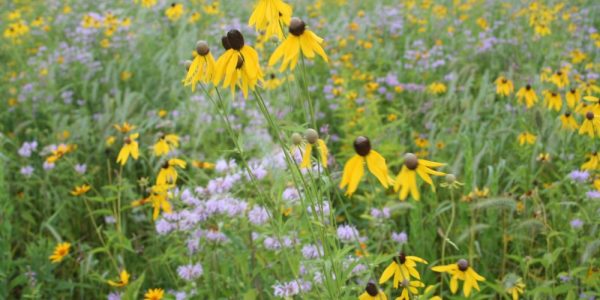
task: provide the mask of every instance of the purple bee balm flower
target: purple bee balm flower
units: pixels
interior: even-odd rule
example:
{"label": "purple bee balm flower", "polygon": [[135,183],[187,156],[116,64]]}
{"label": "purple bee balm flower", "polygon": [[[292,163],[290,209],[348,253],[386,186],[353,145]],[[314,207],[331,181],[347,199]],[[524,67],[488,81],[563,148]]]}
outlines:
{"label": "purple bee balm flower", "polygon": [[20,169],[20,173],[26,177],[31,177],[34,171],[34,168],[32,166],[28,165],[29,166],[25,166]]}
{"label": "purple bee balm flower", "polygon": [[85,164],[76,164],[75,167],[74,166],[76,172],[82,175],[85,173],[86,173],[87,167],[87,165]]}
{"label": "purple bee balm flower", "polygon": [[348,225],[342,225],[337,228],[337,235],[339,239],[343,242],[352,242],[356,241],[359,237],[359,234],[357,230],[354,226]]}
{"label": "purple bee balm flower", "polygon": [[600,191],[596,190],[591,190],[593,191],[589,191],[586,193],[587,197],[591,198],[592,199],[600,199]]}
{"label": "purple bee balm flower", "polygon": [[203,274],[203,270],[202,266],[198,263],[196,264],[191,264],[187,265],[179,266],[177,270],[179,277],[187,281],[192,281],[198,278]]}
{"label": "purple bee balm flower", "polygon": [[581,219],[574,219],[570,221],[570,224],[573,229],[581,229],[583,227],[584,223]]}
{"label": "purple bee balm flower", "polygon": [[121,300],[121,294],[117,292],[110,292],[112,293],[108,294],[107,299],[108,300]]}
{"label": "purple bee balm flower", "polygon": [[251,223],[255,225],[261,225],[267,222],[269,218],[269,217],[268,213],[266,209],[260,206],[254,206],[253,209],[248,212],[248,218]]}
{"label": "purple bee balm flower", "polygon": [[407,243],[408,239],[408,238],[407,234],[403,231],[399,233],[393,232],[391,236],[392,240],[393,240],[401,244],[403,244]]}
{"label": "purple bee balm flower", "polygon": [[302,251],[303,257],[307,259],[315,259],[320,257],[322,255],[319,253],[323,253],[323,250],[321,246],[317,246],[312,244],[307,245],[303,246]]}
{"label": "purple bee balm flower", "polygon": [[569,172],[569,176],[573,181],[581,183],[584,183],[588,180],[589,176],[589,172],[585,171],[575,170],[570,173]]}

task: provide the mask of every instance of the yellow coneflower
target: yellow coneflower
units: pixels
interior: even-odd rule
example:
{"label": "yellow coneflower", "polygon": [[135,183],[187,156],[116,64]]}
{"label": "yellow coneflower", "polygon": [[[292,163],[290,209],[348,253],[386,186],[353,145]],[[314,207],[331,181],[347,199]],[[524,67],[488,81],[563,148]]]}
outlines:
{"label": "yellow coneflower", "polygon": [[160,213],[161,209],[167,213],[172,213],[172,207],[170,203],[167,198],[168,198],[168,189],[172,186],[164,184],[156,185],[151,187],[151,192],[149,197],[141,200],[137,201],[136,206],[147,203],[147,202],[151,202],[153,207],[153,220],[157,219]]}
{"label": "yellow coneflower", "polygon": [[428,85],[427,89],[429,93],[436,95],[442,94],[446,92],[447,90],[447,88],[445,84],[441,82],[435,82]]}
{"label": "yellow coneflower", "polygon": [[600,117],[595,114],[592,110],[588,110],[585,114],[584,117],[585,117],[581,126],[579,130],[579,135],[583,135],[587,134],[589,137],[594,138],[595,135],[600,136]]}
{"label": "yellow coneflower", "polygon": [[159,288],[155,288],[157,289],[149,289],[144,295],[144,300],[161,300],[164,296],[164,290]]}
{"label": "yellow coneflower", "polygon": [[469,266],[469,262],[464,259],[460,259],[457,263],[448,265],[440,266],[433,267],[432,270],[436,272],[443,272],[447,273],[451,275],[450,286],[451,291],[454,295],[458,289],[458,280],[464,280],[463,289],[463,293],[465,297],[469,297],[473,288],[479,291],[480,289],[477,281],[485,281],[485,278],[479,275],[473,268]]}
{"label": "yellow coneflower", "polygon": [[264,30],[267,37],[270,37],[276,34],[281,40],[283,37],[282,27],[289,25],[291,20],[292,10],[291,6],[280,0],[259,0],[253,12],[250,17],[248,24],[251,28],[253,26],[258,30]]}
{"label": "yellow coneflower", "polygon": [[136,128],[137,127],[127,122],[124,122],[122,125],[116,124],[113,125],[113,127],[122,133],[127,133]]}
{"label": "yellow coneflower", "polygon": [[524,102],[527,108],[531,108],[535,103],[537,103],[538,99],[537,95],[533,88],[529,84],[519,89],[519,90],[516,95],[518,100],[519,104],[522,104]]}
{"label": "yellow coneflower", "polygon": [[157,176],[156,185],[173,185],[177,182],[178,175],[177,171],[175,167],[179,167],[180,168],[185,169],[186,166],[186,162],[180,159],[175,158],[167,160],[161,168]]}
{"label": "yellow coneflower", "polygon": [[540,153],[536,159],[538,161],[543,163],[551,161],[550,160],[550,154],[548,153]]}
{"label": "yellow coneflower", "polygon": [[197,84],[199,82],[207,83],[211,81],[215,71],[215,60],[206,41],[198,41],[196,45],[196,49],[193,61],[189,64],[186,76],[183,82],[185,86],[191,85],[192,92],[194,92]]}
{"label": "yellow coneflower", "polygon": [[430,169],[446,165],[444,164],[422,159],[418,159],[416,155],[412,153],[407,153],[404,157],[404,163],[399,174],[398,174],[394,188],[395,192],[399,192],[399,196],[401,200],[405,200],[409,194],[416,200],[420,200],[420,194],[418,188],[416,176],[417,174],[427,183],[431,186],[433,191],[435,191],[435,187],[431,178],[429,175],[442,176],[446,174],[432,169]]}
{"label": "yellow coneflower", "polygon": [[517,279],[512,279],[506,282],[505,283],[505,291],[511,296],[513,300],[518,300],[520,295],[524,293],[525,285],[522,281],[522,279],[520,278],[515,278]]}
{"label": "yellow coneflower", "polygon": [[546,90],[546,91],[543,92],[545,102],[548,108],[549,109],[553,109],[559,112],[562,107],[562,99],[559,93]]}
{"label": "yellow coneflower", "polygon": [[184,9],[183,4],[179,3],[172,3],[169,7],[169,8],[165,10],[165,14],[170,21],[176,21],[183,15],[184,11]]}
{"label": "yellow coneflower", "polygon": [[248,90],[254,90],[258,80],[262,80],[263,75],[259,63],[258,53],[252,47],[245,45],[243,36],[240,31],[235,29],[229,31],[226,36],[222,37],[222,42],[223,46],[226,51],[217,59],[215,66],[215,72],[213,78],[213,84],[217,85],[223,80],[223,87],[230,87],[232,94],[235,93],[235,88],[237,84],[241,87],[244,97],[247,98]]}
{"label": "yellow coneflower", "polygon": [[528,132],[524,132],[520,134],[519,133],[517,140],[518,138],[518,141],[519,145],[524,146],[522,145],[530,144],[531,145],[535,143],[537,137],[534,135]]}
{"label": "yellow coneflower", "polygon": [[119,279],[118,281],[108,280],[107,283],[111,286],[117,287],[121,287],[125,286],[129,283],[130,275],[126,270],[122,270],[119,275]]}
{"label": "yellow coneflower", "polygon": [[54,163],[64,156],[65,155],[75,150],[76,146],[71,144],[61,144],[56,147],[56,149],[52,150],[50,155],[46,158],[46,162],[49,163]]}
{"label": "yellow coneflower", "polygon": [[596,81],[591,80],[580,84],[578,88],[581,92],[583,94],[590,96],[595,93],[600,93],[600,86],[596,85],[595,82]]}
{"label": "yellow coneflower", "polygon": [[52,255],[48,257],[52,263],[57,263],[61,262],[64,258],[64,257],[68,255],[70,250],[71,244],[67,242],[62,242],[64,243],[59,243],[55,248]]}
{"label": "yellow coneflower", "polygon": [[161,135],[159,139],[153,147],[154,153],[156,156],[160,156],[165,155],[179,146],[179,136],[178,136],[174,134],[167,134],[165,135]]}
{"label": "yellow coneflower", "polygon": [[89,185],[85,184],[84,184],[80,186],[76,186],[70,193],[74,196],[80,196],[88,192],[91,188]]}
{"label": "yellow coneflower", "polygon": [[117,162],[124,166],[128,160],[130,155],[136,161],[139,157],[139,146],[136,140],[140,134],[136,133],[130,135],[124,139],[124,144],[119,153],[117,158]]}
{"label": "yellow coneflower", "polygon": [[564,68],[554,73],[550,78],[550,82],[551,82],[557,86],[555,87],[562,88],[569,84],[568,71],[568,69]]}
{"label": "yellow coneflower", "polygon": [[496,82],[496,93],[499,95],[505,96],[509,96],[514,90],[514,86],[512,81],[503,76],[501,76],[496,79],[495,84]]}
{"label": "yellow coneflower", "polygon": [[316,130],[312,129],[308,129],[305,134],[305,137],[307,142],[304,151],[301,164],[301,168],[307,168],[311,166],[312,149],[316,146],[319,153],[321,163],[326,169],[328,165],[327,159],[328,161],[328,149],[324,141],[320,139]]}
{"label": "yellow coneflower", "polygon": [[598,170],[600,167],[600,155],[596,152],[592,152],[594,153],[588,154],[589,158],[581,167],[582,170],[587,170],[591,171],[594,170]]}
{"label": "yellow coneflower", "polygon": [[393,260],[390,264],[384,271],[380,277],[379,284],[382,284],[388,281],[393,275],[393,287],[397,288],[399,283],[403,282],[404,280],[408,280],[412,277],[416,279],[420,279],[420,275],[416,268],[417,263],[427,264],[427,261],[421,258],[414,256],[407,256],[403,253],[401,253],[393,259]]}
{"label": "yellow coneflower", "polygon": [[580,92],[576,89],[570,89],[569,92],[566,93],[566,96],[565,96],[568,107],[572,109],[578,104],[581,98]]}
{"label": "yellow coneflower", "polygon": [[387,300],[387,297],[384,292],[380,291],[377,287],[375,283],[371,282],[368,282],[364,292],[359,296],[359,300]]}
{"label": "yellow coneflower", "polygon": [[211,170],[215,168],[215,164],[214,163],[206,162],[195,160],[192,161],[192,166],[196,167],[197,168]]}
{"label": "yellow coneflower", "polygon": [[322,57],[325,62],[328,62],[328,58],[321,45],[323,40],[310,30],[306,28],[306,24],[300,19],[295,17],[291,19],[289,29],[290,35],[278,46],[269,59],[269,67],[274,65],[283,58],[279,71],[283,72],[287,67],[291,70],[295,69],[300,55],[303,55],[308,58],[312,58],[315,57],[315,53]]}
{"label": "yellow coneflower", "polygon": [[561,129],[574,130],[578,129],[579,127],[576,120],[570,112],[566,112],[566,113],[560,116],[561,124]]}
{"label": "yellow coneflower", "polygon": [[347,186],[346,196],[351,196],[356,190],[360,181],[364,174],[364,164],[366,163],[368,169],[379,181],[386,189],[393,182],[388,173],[387,165],[383,156],[371,148],[370,140],[366,137],[358,136],[353,143],[356,154],[348,160],[344,167],[340,188],[343,189]]}
{"label": "yellow coneflower", "polygon": [[406,279],[399,284],[402,289],[401,295],[394,300],[411,300],[410,296],[418,296],[420,292],[419,291],[418,289],[423,287],[426,285],[418,280],[410,281]]}

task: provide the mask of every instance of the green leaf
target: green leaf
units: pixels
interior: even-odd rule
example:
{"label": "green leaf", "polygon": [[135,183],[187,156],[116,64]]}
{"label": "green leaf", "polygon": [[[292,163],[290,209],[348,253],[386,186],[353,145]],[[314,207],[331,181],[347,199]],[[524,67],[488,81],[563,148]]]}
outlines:
{"label": "green leaf", "polygon": [[124,300],[134,300],[140,298],[138,297],[139,291],[144,281],[145,277],[145,273],[141,273],[143,274],[137,279],[130,284],[128,286],[122,298]]}

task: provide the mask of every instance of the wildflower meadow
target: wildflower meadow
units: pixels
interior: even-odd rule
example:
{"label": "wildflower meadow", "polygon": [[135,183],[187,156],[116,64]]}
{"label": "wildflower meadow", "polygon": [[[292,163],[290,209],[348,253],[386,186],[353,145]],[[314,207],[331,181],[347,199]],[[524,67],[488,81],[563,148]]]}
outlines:
{"label": "wildflower meadow", "polygon": [[503,1],[483,0],[101,0],[1,0],[0,9],[0,299],[242,299],[357,299],[361,300],[458,299],[600,299],[600,2],[592,0]]}

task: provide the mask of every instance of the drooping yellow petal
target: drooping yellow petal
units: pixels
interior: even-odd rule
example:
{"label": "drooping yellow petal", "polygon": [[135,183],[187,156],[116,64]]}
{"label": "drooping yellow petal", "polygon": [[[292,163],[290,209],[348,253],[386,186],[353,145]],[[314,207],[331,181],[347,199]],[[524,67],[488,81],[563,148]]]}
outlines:
{"label": "drooping yellow petal", "polygon": [[379,280],[379,284],[382,284],[386,282],[395,274],[396,270],[398,267],[397,263],[394,261],[392,261],[390,265],[385,269],[381,276]]}
{"label": "drooping yellow petal", "polygon": [[311,163],[312,147],[313,146],[309,143],[307,143],[306,146],[305,150],[302,157],[301,168],[306,168],[310,167]]}
{"label": "drooping yellow petal", "polygon": [[327,146],[323,140],[322,139],[318,139],[317,141],[318,149],[320,156],[321,163],[326,169],[328,165],[328,150]]}
{"label": "drooping yellow petal", "polygon": [[388,172],[386,163],[384,158],[377,152],[372,149],[366,157],[367,166],[369,170],[380,182],[383,186],[387,189],[389,185],[388,178]]}

